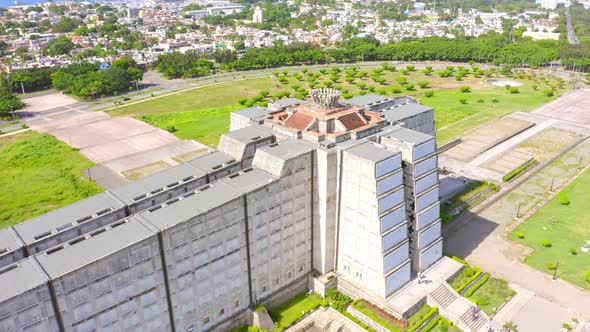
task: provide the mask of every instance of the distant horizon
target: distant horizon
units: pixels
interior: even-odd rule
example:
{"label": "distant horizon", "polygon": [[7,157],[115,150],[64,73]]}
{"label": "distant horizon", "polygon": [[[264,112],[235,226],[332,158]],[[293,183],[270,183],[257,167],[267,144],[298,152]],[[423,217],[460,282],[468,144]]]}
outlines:
{"label": "distant horizon", "polygon": [[[18,0],[18,5],[31,5],[44,3],[46,2],[50,2],[47,0]],[[0,0],[0,7],[6,8],[7,7],[16,5],[14,0]],[[69,0],[52,0],[52,2],[66,2]],[[92,2],[96,2],[100,0],[83,0],[85,1]]]}

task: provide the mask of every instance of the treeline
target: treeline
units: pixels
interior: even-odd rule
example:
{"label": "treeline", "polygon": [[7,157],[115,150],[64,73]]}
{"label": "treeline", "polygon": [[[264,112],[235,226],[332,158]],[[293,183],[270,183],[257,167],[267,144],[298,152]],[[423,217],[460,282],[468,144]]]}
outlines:
{"label": "treeline", "polygon": [[51,74],[52,87],[58,90],[86,99],[93,99],[110,95],[117,95],[122,92],[132,89],[143,77],[143,71],[138,68],[134,60],[128,57],[124,57],[114,61],[110,68],[103,70],[99,70],[99,65],[94,63],[84,62],[73,64],[67,67],[60,68]]}
{"label": "treeline", "polygon": [[476,38],[457,38],[453,39],[437,37],[433,37],[382,44],[373,37],[353,38],[341,43],[335,47],[324,49],[317,45],[306,43],[295,43],[287,45],[280,43],[268,48],[250,48],[239,58],[226,52],[203,56],[192,53],[187,54],[175,53],[163,55],[156,61],[156,69],[169,78],[202,76],[208,74],[212,66],[209,59],[218,63],[221,70],[230,71],[250,70],[295,65],[309,65],[335,62],[340,63],[349,63],[363,61],[421,61],[430,60],[460,62],[490,62],[496,65],[504,64],[514,66],[542,66],[560,57],[560,45],[558,41],[547,40],[535,41],[526,38],[513,42],[508,42],[504,34],[490,33]]}

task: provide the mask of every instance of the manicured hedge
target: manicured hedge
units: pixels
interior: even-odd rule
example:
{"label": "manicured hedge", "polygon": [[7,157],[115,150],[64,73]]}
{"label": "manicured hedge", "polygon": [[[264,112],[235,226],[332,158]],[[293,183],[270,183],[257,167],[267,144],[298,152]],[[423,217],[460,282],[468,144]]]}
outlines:
{"label": "manicured hedge", "polygon": [[527,169],[537,163],[537,162],[534,158],[526,163],[509,173],[505,175],[502,179],[504,182],[508,182],[519,175]]}
{"label": "manicured hedge", "polygon": [[482,271],[477,267],[474,266],[473,269],[476,271],[474,275],[467,280],[460,286],[455,290],[459,293],[465,289],[468,286],[481,275]]}
{"label": "manicured hedge", "polygon": [[466,297],[468,297],[472,296],[475,291],[476,291],[489,279],[490,275],[487,273],[485,273],[483,277],[467,291],[464,295]]}
{"label": "manicured hedge", "polygon": [[421,331],[422,332],[427,332],[433,329],[438,323],[441,319],[441,316],[437,316],[437,317],[431,320]]}
{"label": "manicured hedge", "polygon": [[436,307],[434,307],[430,309],[430,311],[424,317],[415,324],[408,329],[408,332],[415,332],[420,326],[434,315],[438,313],[439,309]]}

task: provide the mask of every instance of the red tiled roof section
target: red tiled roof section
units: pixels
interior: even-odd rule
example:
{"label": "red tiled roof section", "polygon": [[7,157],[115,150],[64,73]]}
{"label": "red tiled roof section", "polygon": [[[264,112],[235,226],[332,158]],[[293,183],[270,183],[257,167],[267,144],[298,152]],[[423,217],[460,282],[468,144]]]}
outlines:
{"label": "red tiled roof section", "polygon": [[357,113],[349,113],[338,118],[338,119],[347,130],[352,130],[366,125],[366,122],[361,119],[361,115]]}
{"label": "red tiled roof section", "polygon": [[311,124],[314,119],[312,116],[307,115],[302,112],[296,112],[285,122],[285,126],[296,129],[300,130],[304,130],[306,128]]}

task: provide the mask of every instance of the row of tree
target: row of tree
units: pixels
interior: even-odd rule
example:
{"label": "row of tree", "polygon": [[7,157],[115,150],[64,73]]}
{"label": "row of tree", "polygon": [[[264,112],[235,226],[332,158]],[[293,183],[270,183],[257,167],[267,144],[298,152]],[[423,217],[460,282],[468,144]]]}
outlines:
{"label": "row of tree", "polygon": [[433,37],[382,44],[373,37],[352,38],[332,48],[322,48],[318,45],[307,43],[296,43],[285,45],[278,41],[273,47],[248,49],[239,59],[233,52],[226,51],[204,56],[193,53],[182,54],[177,52],[163,55],[156,61],[156,68],[168,78],[191,77],[207,75],[213,66],[212,60],[219,64],[221,70],[234,71],[270,68],[281,66],[322,64],[331,62],[346,63],[365,61],[391,61],[395,60],[410,61],[434,60],[460,62],[492,62],[496,65],[505,64],[516,66],[528,65],[533,66],[541,66],[560,58],[560,41],[546,40],[534,41],[527,38],[520,38],[516,41],[510,40],[503,34],[492,32],[476,38],[449,38]]}

